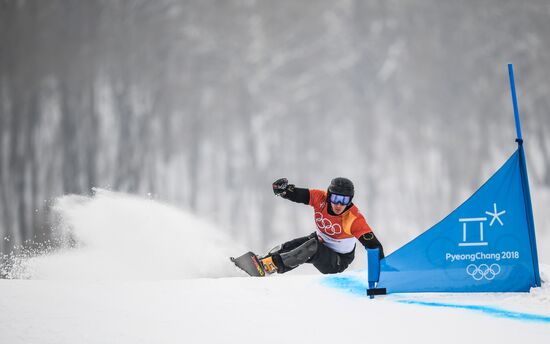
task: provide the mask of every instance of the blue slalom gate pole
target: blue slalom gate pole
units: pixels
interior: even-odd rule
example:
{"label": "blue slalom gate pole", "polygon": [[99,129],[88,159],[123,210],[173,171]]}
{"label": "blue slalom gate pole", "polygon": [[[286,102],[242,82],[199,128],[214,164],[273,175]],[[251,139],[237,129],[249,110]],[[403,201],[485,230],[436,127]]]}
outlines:
{"label": "blue slalom gate pole", "polygon": [[513,66],[511,63],[508,66],[509,75],[511,92],[514,112],[515,120],[516,127],[517,139],[516,139],[519,144],[521,144],[522,138],[521,128],[519,114],[517,99],[515,84]]}
{"label": "blue slalom gate pole", "polygon": [[536,245],[535,228],[534,221],[527,170],[525,154],[523,145],[523,141],[516,93],[514,76],[513,65],[510,63],[508,67],[512,99],[515,119],[517,137],[516,141],[518,145],[520,164],[520,169],[526,214],[527,218],[528,230],[531,248],[531,252],[533,263],[535,286],[540,287],[541,283],[539,270],[537,249]]}
{"label": "blue slalom gate pole", "polygon": [[367,249],[368,269],[368,284],[367,295],[372,299],[376,295],[382,295],[386,294],[386,288],[377,288],[377,284],[379,280],[380,272],[380,251],[379,247],[374,249]]}

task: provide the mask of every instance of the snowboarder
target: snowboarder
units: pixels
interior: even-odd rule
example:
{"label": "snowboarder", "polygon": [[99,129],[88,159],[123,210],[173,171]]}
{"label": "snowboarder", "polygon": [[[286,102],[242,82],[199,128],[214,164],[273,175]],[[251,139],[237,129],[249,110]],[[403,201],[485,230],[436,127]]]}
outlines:
{"label": "snowboarder", "polygon": [[354,194],[354,186],[350,179],[339,177],[333,179],[326,191],[313,189],[299,188],[292,184],[285,178],[278,179],[273,184],[273,191],[276,195],[294,202],[310,205],[314,208],[314,217],[317,228],[315,232],[307,236],[294,239],[274,248],[265,257],[259,257],[250,252],[240,257],[230,259],[238,266],[246,272],[253,276],[264,276],[275,272],[280,273],[285,273],[304,263],[311,263],[323,274],[339,273],[345,270],[354,259],[356,239],[367,249],[379,248],[380,258],[384,257],[383,248],[357,207],[352,202]]}

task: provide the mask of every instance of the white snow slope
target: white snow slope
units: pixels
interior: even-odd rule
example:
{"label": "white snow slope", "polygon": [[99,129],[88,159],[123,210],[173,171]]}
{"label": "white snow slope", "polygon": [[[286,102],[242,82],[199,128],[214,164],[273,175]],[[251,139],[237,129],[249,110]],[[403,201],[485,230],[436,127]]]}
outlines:
{"label": "white snow slope", "polygon": [[[484,294],[411,294],[391,295],[369,299],[364,295],[366,271],[354,271],[333,276],[288,274],[259,278],[245,277],[230,264],[227,258],[244,250],[210,226],[179,210],[149,200],[98,190],[93,198],[67,196],[60,199],[57,206],[64,227],[78,243],[76,248],[19,261],[18,269],[13,269],[11,279],[0,280],[0,343],[298,343],[402,343],[406,342],[439,343],[515,343],[519,342],[548,343],[550,339],[550,289],[547,284],[528,293]],[[541,268],[543,281],[550,277],[550,266],[542,264]]]}

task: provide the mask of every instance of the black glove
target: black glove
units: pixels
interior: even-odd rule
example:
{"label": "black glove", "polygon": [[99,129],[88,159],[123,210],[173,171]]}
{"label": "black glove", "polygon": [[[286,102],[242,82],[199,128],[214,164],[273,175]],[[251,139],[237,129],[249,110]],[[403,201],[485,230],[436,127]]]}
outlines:
{"label": "black glove", "polygon": [[295,186],[292,184],[288,184],[288,180],[285,178],[281,178],[272,183],[273,189],[273,191],[276,196],[280,196],[284,198],[286,198],[288,193],[293,191]]}

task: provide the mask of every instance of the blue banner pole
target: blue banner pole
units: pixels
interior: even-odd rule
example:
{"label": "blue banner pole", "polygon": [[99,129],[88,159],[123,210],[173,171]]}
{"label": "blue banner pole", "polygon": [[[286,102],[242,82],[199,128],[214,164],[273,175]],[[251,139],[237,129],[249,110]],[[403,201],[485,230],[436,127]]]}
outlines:
{"label": "blue banner pole", "polygon": [[513,68],[513,65],[510,63],[508,66],[509,75],[511,92],[514,112],[516,128],[517,137],[516,141],[520,144],[522,143],[522,138],[520,121],[519,114],[515,84]]}
{"label": "blue banner pole", "polygon": [[372,299],[376,295],[382,295],[386,294],[386,288],[377,288],[377,284],[379,280],[380,274],[380,251],[379,247],[374,249],[367,249],[368,269],[368,284],[367,295]]}
{"label": "blue banner pole", "polygon": [[521,177],[528,228],[528,232],[530,241],[535,283],[535,286],[540,287],[541,285],[539,269],[537,249],[536,245],[535,228],[532,207],[526,162],[522,136],[518,106],[514,78],[513,65],[510,63],[508,67],[515,120],[517,137],[516,141],[518,144]]}

